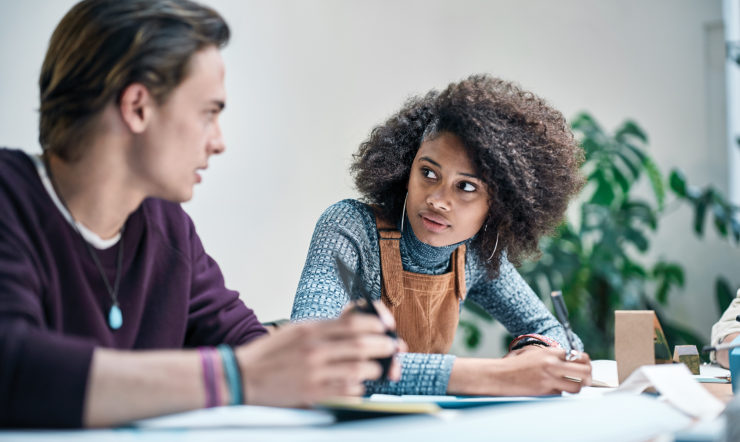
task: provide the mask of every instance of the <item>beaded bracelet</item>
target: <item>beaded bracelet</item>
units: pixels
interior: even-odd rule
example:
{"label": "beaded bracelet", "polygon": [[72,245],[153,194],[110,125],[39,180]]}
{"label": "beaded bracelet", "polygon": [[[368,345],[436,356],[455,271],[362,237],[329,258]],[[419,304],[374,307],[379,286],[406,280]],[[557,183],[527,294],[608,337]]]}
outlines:
{"label": "beaded bracelet", "polygon": [[232,348],[226,344],[222,344],[217,347],[218,352],[220,353],[224,371],[231,399],[229,405],[240,405],[246,402],[243,396],[243,388],[240,369]]}
{"label": "beaded bracelet", "polygon": [[[512,340],[509,346],[509,351],[517,349],[529,344],[531,342],[536,342],[543,345],[548,347],[561,348],[560,344],[556,341],[546,336],[538,334],[525,334],[519,336]],[[522,343],[523,340],[527,343]]]}

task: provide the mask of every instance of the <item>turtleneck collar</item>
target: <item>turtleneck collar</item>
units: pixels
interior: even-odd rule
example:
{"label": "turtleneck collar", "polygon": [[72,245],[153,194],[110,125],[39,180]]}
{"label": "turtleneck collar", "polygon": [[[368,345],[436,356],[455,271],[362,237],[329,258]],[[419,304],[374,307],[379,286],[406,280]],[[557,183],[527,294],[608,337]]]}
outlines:
{"label": "turtleneck collar", "polygon": [[404,226],[400,242],[400,247],[402,262],[404,269],[415,268],[419,267],[435,271],[443,271],[448,268],[451,254],[459,245],[465,243],[466,241],[461,242],[447,246],[437,247],[427,244],[418,239],[414,233],[408,218],[405,218]]}

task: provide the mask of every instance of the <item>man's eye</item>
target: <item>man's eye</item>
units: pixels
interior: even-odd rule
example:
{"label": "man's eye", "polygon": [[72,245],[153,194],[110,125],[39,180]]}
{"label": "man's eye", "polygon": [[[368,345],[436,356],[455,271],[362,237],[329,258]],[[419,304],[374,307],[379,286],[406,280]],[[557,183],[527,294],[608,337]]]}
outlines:
{"label": "man's eye", "polygon": [[437,178],[436,174],[430,169],[426,168],[422,168],[422,173],[425,178],[433,179]]}
{"label": "man's eye", "polygon": [[469,182],[462,182],[461,184],[460,182],[459,188],[465,192],[474,192],[476,189],[476,187],[472,184]]}

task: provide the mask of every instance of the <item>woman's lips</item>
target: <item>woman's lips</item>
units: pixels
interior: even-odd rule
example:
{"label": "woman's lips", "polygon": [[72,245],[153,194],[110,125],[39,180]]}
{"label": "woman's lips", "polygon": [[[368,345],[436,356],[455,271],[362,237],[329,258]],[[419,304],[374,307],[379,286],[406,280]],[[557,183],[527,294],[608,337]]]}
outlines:
{"label": "woman's lips", "polygon": [[450,226],[441,219],[437,217],[432,217],[424,215],[421,215],[421,219],[423,224],[426,229],[432,232],[437,233],[441,232]]}

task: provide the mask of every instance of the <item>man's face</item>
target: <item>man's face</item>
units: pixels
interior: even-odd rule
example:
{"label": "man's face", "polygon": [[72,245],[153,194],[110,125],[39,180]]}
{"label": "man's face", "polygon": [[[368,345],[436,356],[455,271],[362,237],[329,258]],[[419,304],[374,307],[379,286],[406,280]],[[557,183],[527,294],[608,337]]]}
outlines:
{"label": "man's face", "polygon": [[417,238],[427,244],[438,247],[454,244],[468,239],[478,232],[486,218],[488,211],[488,194],[486,185],[475,173],[473,166],[462,143],[458,137],[450,133],[442,133],[434,139],[425,141],[421,145],[412,164],[408,184],[407,207],[407,216]]}
{"label": "man's face", "polygon": [[212,46],[200,50],[191,57],[188,74],[183,82],[173,90],[163,105],[155,106],[150,124],[133,151],[131,161],[135,163],[134,167],[145,186],[145,194],[177,202],[183,202],[192,198],[194,185],[201,181],[200,171],[206,169],[211,155],[223,152],[225,148],[218,120],[219,115],[225,104],[224,65],[219,50]]}

